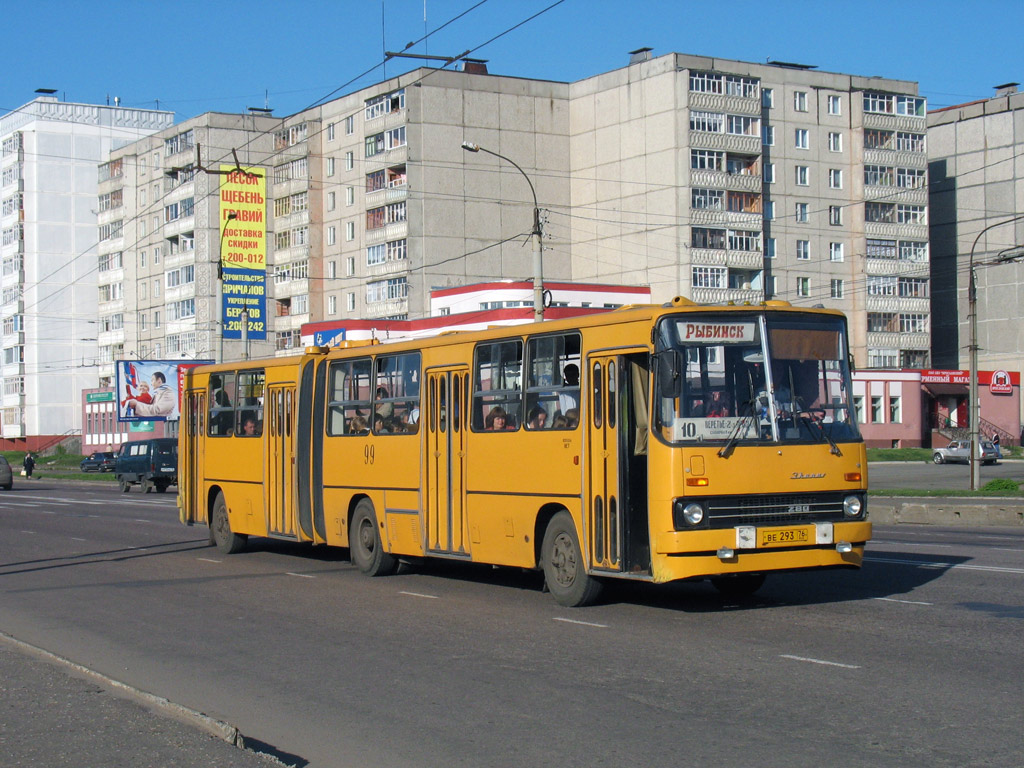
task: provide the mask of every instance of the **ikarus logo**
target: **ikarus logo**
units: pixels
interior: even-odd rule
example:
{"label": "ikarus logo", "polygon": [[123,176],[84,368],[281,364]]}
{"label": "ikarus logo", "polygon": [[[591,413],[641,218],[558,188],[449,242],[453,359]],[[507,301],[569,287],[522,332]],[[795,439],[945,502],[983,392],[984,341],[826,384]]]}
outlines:
{"label": "ikarus logo", "polygon": [[814,473],[793,472],[790,478],[796,480],[813,479],[820,479],[825,477],[825,473]]}

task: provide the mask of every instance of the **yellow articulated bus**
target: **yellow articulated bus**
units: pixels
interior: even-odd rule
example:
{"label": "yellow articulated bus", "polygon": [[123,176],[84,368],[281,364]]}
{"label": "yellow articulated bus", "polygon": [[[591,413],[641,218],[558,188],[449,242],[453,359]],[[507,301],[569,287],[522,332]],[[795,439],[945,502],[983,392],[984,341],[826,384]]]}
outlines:
{"label": "yellow articulated bus", "polygon": [[604,314],[385,344],[365,342],[338,348],[310,347],[300,356],[199,367],[186,372],[179,450],[179,501],[181,522],[209,524],[212,541],[225,553],[238,552],[252,535],[349,548],[358,569],[372,576],[393,573],[400,558],[434,557],[543,570],[546,586],[561,605],[578,606],[596,601],[603,581],[614,577],[659,583],[706,578],[726,594],[751,594],[770,572],[860,566],[872,526],[866,519],[866,452],[854,419],[845,317],[837,311],[794,308],[781,301],[755,306],[701,306],[681,298],[663,306],[628,307]]}

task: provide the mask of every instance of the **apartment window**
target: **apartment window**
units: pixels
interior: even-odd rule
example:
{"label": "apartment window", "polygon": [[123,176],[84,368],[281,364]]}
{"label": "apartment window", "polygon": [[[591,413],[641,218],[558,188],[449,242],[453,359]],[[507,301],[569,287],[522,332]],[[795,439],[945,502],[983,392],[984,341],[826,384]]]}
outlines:
{"label": "apartment window", "polygon": [[865,221],[879,223],[895,223],[895,205],[890,203],[865,202]]}
{"label": "apartment window", "polygon": [[927,324],[928,315],[923,313],[901,313],[899,317],[899,329],[901,333],[926,333],[928,329]]}
{"label": "apartment window", "polygon": [[405,108],[405,88],[365,100],[365,119],[370,120]]}
{"label": "apartment window", "polygon": [[898,247],[898,258],[903,261],[922,262],[928,260],[928,242],[900,241]]}
{"label": "apartment window", "polygon": [[892,149],[895,135],[892,131],[887,131],[876,129],[864,129],[864,141],[865,149]]}
{"label": "apartment window", "polygon": [[896,114],[901,115],[920,117],[925,117],[925,99],[923,98],[908,96],[896,96]]}
{"label": "apartment window", "polygon": [[336,169],[336,159],[333,157],[327,157],[326,160],[326,165],[325,174],[327,177],[331,177],[335,175]]}
{"label": "apartment window", "polygon": [[929,294],[929,280],[926,278],[899,278],[898,287],[898,292],[900,297],[909,298],[928,298]]}
{"label": "apartment window", "polygon": [[337,263],[334,259],[327,262],[327,279],[333,279],[337,278]]}
{"label": "apartment window", "polygon": [[808,105],[807,92],[797,91],[794,94],[794,110],[800,112],[808,112]]}
{"label": "apartment window", "polygon": [[776,238],[772,237],[768,237],[765,242],[765,252],[764,254],[766,258],[776,258]]}
{"label": "apartment window", "polygon": [[345,155],[345,162],[346,170],[350,171],[354,169],[354,152],[348,151]]}
{"label": "apartment window", "polygon": [[351,116],[346,117],[344,122],[345,126],[345,131],[346,135],[353,135],[355,128],[355,119],[354,115],[349,115]]}
{"label": "apartment window", "polygon": [[809,220],[809,204],[802,202],[800,203],[796,203],[795,208],[795,221],[799,223],[807,223]]}
{"label": "apartment window", "polygon": [[159,298],[161,294],[161,278],[154,278],[153,283],[152,294],[153,298]]}
{"label": "apartment window", "polygon": [[840,279],[830,279],[830,296],[834,299],[840,299],[844,297],[844,280]]}
{"label": "apartment window", "polygon": [[346,259],[346,276],[355,276],[355,256],[347,256]]}
{"label": "apartment window", "polygon": [[809,129],[795,129],[795,148],[800,149],[809,149]]}
{"label": "apartment window", "polygon": [[829,115],[842,115],[842,106],[841,97],[837,95],[829,95],[827,98],[827,110]]}
{"label": "apartment window", "polygon": [[726,245],[726,231],[722,229],[711,229],[707,228],[693,227],[691,231],[691,248],[725,249]]}
{"label": "apartment window", "polygon": [[762,107],[770,109],[774,107],[774,91],[770,88],[762,88]]}
{"label": "apartment window", "polygon": [[897,367],[899,358],[898,350],[892,349],[868,349],[868,368],[893,368]]}
{"label": "apartment window", "polygon": [[354,205],[355,200],[355,196],[354,187],[348,186],[350,187],[346,187],[346,205],[350,206]]}
{"label": "apartment window", "polygon": [[147,253],[144,249],[139,252],[139,267],[147,267]]}
{"label": "apartment window", "polygon": [[727,284],[727,269],[723,267],[699,266],[692,266],[692,288],[725,288]]}
{"label": "apartment window", "polygon": [[760,233],[755,231],[750,231],[730,230],[728,233],[728,250],[754,252],[760,250]]}
{"label": "apartment window", "polygon": [[327,315],[333,315],[337,314],[337,296],[333,295],[328,296]]}
{"label": "apartment window", "polygon": [[830,152],[842,152],[843,138],[842,133],[838,132],[828,132],[828,147]]}
{"label": "apartment window", "polygon": [[873,423],[882,423],[884,419],[883,414],[883,398],[880,396],[871,396],[871,418]]}
{"label": "apartment window", "polygon": [[691,169],[704,169],[718,171],[724,171],[726,156],[724,152],[692,149],[691,152]]}
{"label": "apartment window", "polygon": [[904,224],[926,224],[925,206],[898,204],[896,207],[896,213],[897,223]]}
{"label": "apartment window", "polygon": [[830,261],[835,262],[844,262],[844,244],[839,242],[830,242]]}
{"label": "apartment window", "polygon": [[725,125],[725,115],[719,113],[715,113],[696,110],[691,110],[690,115],[690,130],[694,131],[723,133]]}
{"label": "apartment window", "polygon": [[770,163],[765,166],[763,178],[764,183],[771,184],[775,184],[775,163]]}
{"label": "apartment window", "polygon": [[901,396],[889,396],[889,422],[897,424],[902,423],[901,404]]}
{"label": "apartment window", "polygon": [[372,303],[390,300],[399,300],[407,298],[408,292],[407,278],[403,277],[368,283],[366,284],[366,299],[368,303]]}
{"label": "apartment window", "polygon": [[842,189],[843,185],[842,178],[842,169],[829,169],[828,173],[830,189]]}
{"label": "apartment window", "polygon": [[833,226],[841,226],[843,223],[843,208],[840,206],[829,206],[828,210],[829,214],[829,224]]}
{"label": "apartment window", "polygon": [[867,321],[868,331],[881,333],[888,332],[893,332],[897,330],[897,317],[895,313],[873,312],[867,312]]}
{"label": "apartment window", "polygon": [[797,294],[799,297],[806,298],[810,297],[810,277],[797,277]]}
{"label": "apartment window", "polygon": [[866,241],[866,254],[868,258],[885,259],[895,260],[898,256],[897,249],[897,242],[893,240],[885,240],[868,238]]}
{"label": "apartment window", "polygon": [[332,211],[336,209],[336,193],[333,191],[327,193],[327,197],[326,201],[327,205],[327,210]]}
{"label": "apartment window", "polygon": [[915,189],[924,187],[925,183],[926,172],[922,169],[896,168],[896,184],[898,187]]}
{"label": "apartment window", "polygon": [[895,111],[895,104],[893,96],[879,93],[865,92],[863,98],[863,108],[865,112],[884,114],[893,114]]}
{"label": "apartment window", "polygon": [[867,275],[867,292],[869,296],[896,296],[898,287],[898,278],[894,276]]}
{"label": "apartment window", "polygon": [[796,240],[796,258],[799,260],[810,260],[810,244],[808,240]]}
{"label": "apartment window", "polygon": [[745,116],[729,115],[727,122],[727,133],[731,135],[756,136],[760,134],[760,119],[755,117]]}
{"label": "apartment window", "polygon": [[725,193],[723,190],[703,189],[696,188],[691,190],[691,208],[695,209],[712,210],[720,211],[724,210]]}
{"label": "apartment window", "polygon": [[805,166],[795,166],[795,172],[796,184],[800,186],[809,186],[809,167]]}
{"label": "apartment window", "polygon": [[355,238],[355,221],[350,221],[346,223],[346,241],[353,241]]}
{"label": "apartment window", "polygon": [[858,424],[862,424],[865,423],[864,414],[864,400],[863,396],[854,396],[854,416]]}
{"label": "apartment window", "polygon": [[351,292],[346,294],[346,305],[347,311],[351,312],[355,311],[356,307],[356,294]]}
{"label": "apartment window", "polygon": [[330,226],[326,228],[326,235],[327,245],[335,245],[337,241],[336,240],[336,226]]}
{"label": "apartment window", "polygon": [[926,142],[926,138],[925,134],[921,134],[901,131],[896,133],[895,142],[896,140],[896,149],[900,151],[925,152]]}
{"label": "apartment window", "polygon": [[690,92],[718,93],[719,94],[723,93],[724,87],[723,79],[721,75],[705,72],[695,71],[690,73],[689,88]]}
{"label": "apartment window", "polygon": [[331,122],[326,127],[326,141],[335,141],[335,123]]}
{"label": "apartment window", "polygon": [[894,170],[890,167],[874,165],[864,165],[865,185],[886,186],[892,186],[894,178]]}
{"label": "apartment window", "polygon": [[763,219],[769,221],[775,219],[775,201],[769,201],[764,204],[764,214]]}
{"label": "apartment window", "polygon": [[274,206],[274,216],[279,217],[287,215],[291,212],[291,197],[284,197],[275,199]]}
{"label": "apartment window", "polygon": [[775,146],[775,127],[766,125],[762,127],[762,142],[764,146]]}

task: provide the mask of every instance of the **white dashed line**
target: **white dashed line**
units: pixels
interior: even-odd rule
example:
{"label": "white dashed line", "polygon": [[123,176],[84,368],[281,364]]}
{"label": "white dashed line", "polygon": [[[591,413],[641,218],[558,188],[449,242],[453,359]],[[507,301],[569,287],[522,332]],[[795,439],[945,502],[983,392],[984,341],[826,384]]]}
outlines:
{"label": "white dashed line", "polygon": [[609,625],[570,619],[561,617],[554,617],[555,622],[556,621],[578,625],[587,626],[598,628],[608,628]]}
{"label": "white dashed line", "polygon": [[303,574],[291,572],[286,572],[286,575],[302,578],[313,579],[316,577],[308,574]]}
{"label": "white dashed line", "polygon": [[830,661],[792,655],[783,654],[779,657],[792,660],[828,666],[832,666],[847,669],[860,669],[860,665],[853,665]]}
{"label": "white dashed line", "polygon": [[87,541],[87,539],[78,537],[71,537],[70,536],[71,540],[85,542]]}
{"label": "white dashed line", "polygon": [[199,557],[201,558],[196,558],[200,561],[219,564],[223,562],[222,560],[218,560],[214,559]]}
{"label": "white dashed line", "polygon": [[970,570],[999,573],[1024,574],[1024,569],[992,566],[986,566],[962,564],[956,564],[947,562],[876,558],[865,557],[865,561],[882,563],[911,565],[924,568],[959,570]]}
{"label": "white dashed line", "polygon": [[883,601],[905,604],[930,606],[934,603],[919,601],[915,601],[895,599],[893,598],[878,597],[872,599]]}
{"label": "white dashed line", "polygon": [[431,595],[427,594],[404,591],[400,591],[399,594],[427,599],[439,599],[438,595]]}

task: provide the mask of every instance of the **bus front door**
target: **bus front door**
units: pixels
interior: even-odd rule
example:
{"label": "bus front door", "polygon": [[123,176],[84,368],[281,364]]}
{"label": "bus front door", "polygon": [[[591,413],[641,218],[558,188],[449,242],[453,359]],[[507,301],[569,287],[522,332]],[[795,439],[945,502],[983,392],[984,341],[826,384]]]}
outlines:
{"label": "bus front door", "polygon": [[426,548],[429,553],[461,556],[468,556],[470,552],[465,497],[465,476],[466,466],[465,435],[468,422],[465,404],[469,382],[469,369],[465,367],[429,370],[427,374],[427,411],[425,420],[427,448],[425,488],[426,510],[425,530],[427,539]]}
{"label": "bus front door", "polygon": [[590,559],[594,569],[608,571],[622,571],[622,531],[621,508],[622,503],[620,457],[621,400],[619,396],[619,374],[623,358],[618,356],[590,356],[589,361],[589,451],[589,486],[586,529],[590,552]]}
{"label": "bus front door", "polygon": [[265,475],[267,486],[267,529],[272,536],[295,537],[295,504],[292,491],[294,487],[294,426],[295,388],[291,386],[270,386],[268,390],[265,429],[267,442]]}
{"label": "bus front door", "polygon": [[184,453],[179,452],[179,519],[184,524],[205,521],[203,517],[205,511],[201,509],[199,500],[203,498],[202,489],[202,481],[200,469],[203,463],[201,454],[204,448],[206,408],[204,390],[189,391],[185,394],[184,423],[181,433],[184,437]]}

